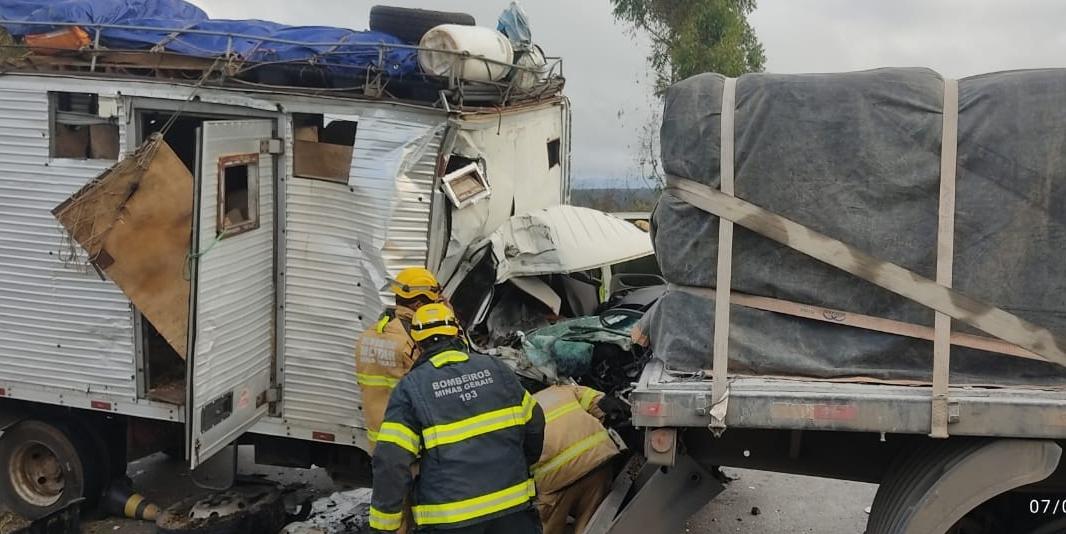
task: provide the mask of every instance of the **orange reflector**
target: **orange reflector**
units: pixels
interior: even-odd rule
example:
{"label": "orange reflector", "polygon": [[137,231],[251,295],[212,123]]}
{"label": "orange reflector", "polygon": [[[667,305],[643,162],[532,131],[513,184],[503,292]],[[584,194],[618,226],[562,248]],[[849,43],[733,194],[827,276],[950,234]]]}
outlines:
{"label": "orange reflector", "polygon": [[649,444],[652,450],[658,453],[666,453],[674,448],[676,432],[672,429],[657,429],[651,431],[650,434]]}
{"label": "orange reflector", "polygon": [[92,409],[102,410],[106,410],[111,411],[111,403],[103,401],[92,400],[90,403]]}

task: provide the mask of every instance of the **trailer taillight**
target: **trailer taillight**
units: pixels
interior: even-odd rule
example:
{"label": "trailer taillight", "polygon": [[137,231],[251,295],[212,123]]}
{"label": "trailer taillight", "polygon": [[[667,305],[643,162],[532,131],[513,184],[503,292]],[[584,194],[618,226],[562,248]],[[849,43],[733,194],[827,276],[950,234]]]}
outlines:
{"label": "trailer taillight", "polygon": [[90,407],[93,409],[110,411],[112,407],[111,403],[103,401],[93,400],[90,403]]}
{"label": "trailer taillight", "polygon": [[637,414],[644,416],[660,416],[663,412],[663,404],[658,402],[636,402]]}
{"label": "trailer taillight", "polygon": [[335,442],[335,435],[331,433],[315,431],[312,434],[312,439],[320,441]]}

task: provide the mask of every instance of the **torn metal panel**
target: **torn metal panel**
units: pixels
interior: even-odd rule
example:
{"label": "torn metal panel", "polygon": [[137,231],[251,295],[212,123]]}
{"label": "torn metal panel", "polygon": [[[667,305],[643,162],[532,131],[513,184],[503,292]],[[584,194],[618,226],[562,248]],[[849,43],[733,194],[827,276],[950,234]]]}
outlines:
{"label": "torn metal panel", "polygon": [[429,221],[438,152],[447,124],[443,113],[403,110],[385,106],[370,108],[360,114],[349,186],[299,178],[287,179],[284,320],[284,415],[287,420],[361,426],[359,389],[355,385],[353,350],[357,336],[374,322],[385,306],[391,303],[391,294],[381,291],[389,277],[406,267],[425,265],[431,229]]}
{"label": "torn metal panel", "polygon": [[[514,215],[563,203],[567,180],[565,163],[569,157],[569,143],[565,136],[567,110],[565,101],[556,101],[541,106],[508,110],[497,113],[465,114],[457,121],[460,129],[450,153],[477,161],[483,161],[486,181],[491,187],[491,194],[477,203],[452,212],[452,223],[447,251],[440,273],[446,279],[453,274],[471,245],[479,242]],[[559,139],[560,165],[550,165],[548,143]]]}
{"label": "torn metal panel", "polygon": [[513,277],[584,271],[648,256],[654,253],[649,235],[632,224],[594,209],[559,205],[512,217],[489,237],[498,263],[497,283]]}

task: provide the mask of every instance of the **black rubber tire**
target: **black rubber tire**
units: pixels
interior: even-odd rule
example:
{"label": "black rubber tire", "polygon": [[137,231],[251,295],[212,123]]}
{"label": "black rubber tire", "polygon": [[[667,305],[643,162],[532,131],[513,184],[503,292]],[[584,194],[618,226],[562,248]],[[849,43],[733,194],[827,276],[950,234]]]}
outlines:
{"label": "black rubber tire", "polygon": [[865,534],[899,534],[915,509],[918,498],[934,485],[946,470],[952,465],[982,446],[982,441],[957,438],[950,440],[933,440],[900,454],[889,466],[886,477],[881,481],[871,507]]}
{"label": "black rubber tire", "polygon": [[[86,484],[86,474],[83,461],[73,440],[59,426],[37,420],[26,420],[6,431],[0,439],[0,507],[5,506],[14,512],[30,520],[36,520],[66,507],[70,502],[83,497]],[[58,500],[53,504],[46,506],[37,505],[26,500],[15,490],[9,465],[20,446],[33,442],[38,443],[49,449],[58,459],[63,473],[64,486]]]}
{"label": "black rubber tire", "polygon": [[377,5],[371,8],[369,16],[369,25],[371,30],[390,34],[410,44],[417,44],[428,31],[434,27],[444,24],[454,24],[472,26],[476,24],[474,17],[465,13],[447,12]]}

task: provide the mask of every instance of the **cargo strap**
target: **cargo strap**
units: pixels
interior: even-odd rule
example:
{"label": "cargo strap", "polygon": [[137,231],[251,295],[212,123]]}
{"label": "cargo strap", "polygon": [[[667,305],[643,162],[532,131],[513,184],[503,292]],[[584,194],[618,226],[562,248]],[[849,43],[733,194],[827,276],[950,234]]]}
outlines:
{"label": "cargo strap", "polygon": [[[719,234],[716,279],[716,286],[719,291],[716,297],[712,362],[713,381],[712,385],[711,418],[709,428],[718,436],[726,429],[725,416],[728,410],[728,351],[729,347],[731,274],[732,266],[733,222],[721,217],[719,227]],[[732,197],[734,193],[734,168],[735,108],[736,78],[727,78],[724,83],[721,109],[720,172],[720,182],[721,194]]]}
{"label": "cargo strap", "polygon": [[[947,289],[952,286],[954,228],[958,124],[958,80],[945,78],[944,83],[940,184],[938,218],[937,261],[936,282]],[[934,331],[931,422],[930,436],[936,438],[948,438],[949,384],[951,317],[938,310],[935,315]]]}
{"label": "cargo strap", "polygon": [[726,195],[708,186],[686,179],[668,175],[666,191],[681,200],[709,213],[734,222],[754,232],[906,298],[1031,352],[1044,357],[1047,361],[1066,366],[1066,343],[1058,339],[1049,331],[1008,312],[944,286],[896,264],[878,259],[854,247],[739,198]]}

